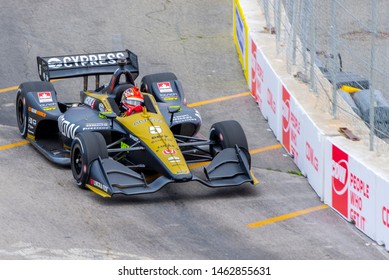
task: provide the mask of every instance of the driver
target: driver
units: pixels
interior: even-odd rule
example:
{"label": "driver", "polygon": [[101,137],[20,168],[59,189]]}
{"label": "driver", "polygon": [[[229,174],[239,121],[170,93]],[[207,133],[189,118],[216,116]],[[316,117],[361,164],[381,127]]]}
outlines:
{"label": "driver", "polygon": [[135,86],[125,90],[122,95],[122,98],[120,103],[122,111],[124,111],[124,116],[128,116],[134,113],[142,112],[144,104],[144,100],[143,96],[138,87]]}

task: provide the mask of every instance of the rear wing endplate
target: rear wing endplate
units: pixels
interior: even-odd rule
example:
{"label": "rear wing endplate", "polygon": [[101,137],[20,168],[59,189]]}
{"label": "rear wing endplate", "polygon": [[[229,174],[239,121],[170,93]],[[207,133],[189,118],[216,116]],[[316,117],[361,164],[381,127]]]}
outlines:
{"label": "rear wing endplate", "polygon": [[70,55],[61,56],[43,57],[37,56],[37,63],[39,76],[42,81],[49,81],[53,79],[66,78],[83,77],[95,75],[97,76],[102,75],[109,75],[114,73],[118,69],[118,60],[126,60],[126,64],[124,67],[129,70],[135,79],[139,74],[138,59],[136,55],[127,49],[123,51],[105,52],[88,54]]}

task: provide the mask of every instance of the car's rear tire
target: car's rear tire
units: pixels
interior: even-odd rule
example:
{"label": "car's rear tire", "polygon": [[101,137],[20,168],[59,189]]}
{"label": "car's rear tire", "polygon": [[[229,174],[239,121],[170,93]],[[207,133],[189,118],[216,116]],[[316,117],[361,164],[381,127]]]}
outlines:
{"label": "car's rear tire", "polygon": [[[27,97],[31,97],[30,93],[41,92],[50,92],[54,95],[52,97],[54,102],[56,102],[56,96],[55,90],[53,86],[50,82],[42,81],[33,81],[31,82],[27,82],[20,84],[19,88],[17,92],[16,101],[16,112],[17,122],[20,133],[23,138],[26,138],[28,131],[28,114]],[[33,123],[32,123],[34,125],[38,125]]]}
{"label": "car's rear tire", "polygon": [[21,90],[19,89],[17,93],[16,102],[16,112],[17,122],[20,133],[23,138],[26,138],[27,134],[28,121],[27,116],[27,107],[25,101],[24,95],[23,95]]}
{"label": "car's rear tire", "polygon": [[90,169],[90,164],[99,157],[103,159],[108,157],[108,153],[106,143],[104,138],[102,134],[97,132],[82,132],[77,134],[75,138],[72,143],[71,150],[71,168],[73,176],[76,180],[77,184],[80,188],[85,189]]}
{"label": "car's rear tire", "polygon": [[247,139],[243,129],[237,121],[233,120],[226,120],[228,121],[223,121],[216,123],[211,126],[209,138],[214,144],[210,144],[210,152],[213,157],[217,155],[221,150],[228,148],[234,148],[236,145],[245,152],[249,160],[249,164],[251,165],[250,155],[249,152]]}

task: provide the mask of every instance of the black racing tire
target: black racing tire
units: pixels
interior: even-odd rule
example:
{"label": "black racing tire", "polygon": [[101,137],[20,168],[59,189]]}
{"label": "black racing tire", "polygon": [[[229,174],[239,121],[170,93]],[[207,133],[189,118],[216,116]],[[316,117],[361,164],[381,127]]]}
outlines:
{"label": "black racing tire", "polygon": [[210,152],[213,158],[222,150],[228,148],[234,148],[236,145],[245,152],[249,160],[249,164],[251,165],[251,158],[249,152],[247,139],[244,130],[238,122],[234,120],[226,120],[228,121],[223,121],[216,123],[211,126],[209,138],[214,144],[210,144]]}
{"label": "black racing tire", "polygon": [[152,89],[152,84],[157,82],[161,82],[177,80],[177,78],[175,74],[171,72],[162,72],[164,73],[159,73],[147,75],[142,78],[140,88],[141,91],[144,92],[148,93],[153,94]]}
{"label": "black racing tire", "polygon": [[108,157],[108,153],[106,143],[104,138],[102,134],[97,132],[82,132],[77,134],[72,143],[71,150],[71,168],[73,176],[76,181],[78,186],[83,189],[87,189],[86,185],[90,170],[90,164],[99,157],[103,159]]}
{"label": "black racing tire", "polygon": [[28,121],[27,107],[24,94],[22,92],[20,88],[17,93],[16,102],[16,114],[17,122],[20,133],[23,138],[26,138],[27,135]]}
{"label": "black racing tire", "polygon": [[27,82],[20,84],[19,88],[17,92],[16,101],[16,112],[17,122],[20,133],[23,138],[26,138],[28,129],[28,119],[27,102],[26,98],[28,97],[28,93],[33,92],[39,92],[48,91],[52,92],[56,94],[54,86],[50,82],[42,81],[33,81],[31,82]]}

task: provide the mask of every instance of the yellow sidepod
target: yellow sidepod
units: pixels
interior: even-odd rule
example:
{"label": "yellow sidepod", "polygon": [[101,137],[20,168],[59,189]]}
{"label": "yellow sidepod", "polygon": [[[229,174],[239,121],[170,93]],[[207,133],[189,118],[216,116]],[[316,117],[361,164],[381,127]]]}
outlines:
{"label": "yellow sidepod", "polygon": [[185,160],[171,130],[165,121],[162,115],[148,112],[144,108],[144,111],[127,117],[117,117],[117,120],[128,128],[133,134],[144,142],[170,171],[174,175],[189,174],[190,172]]}

